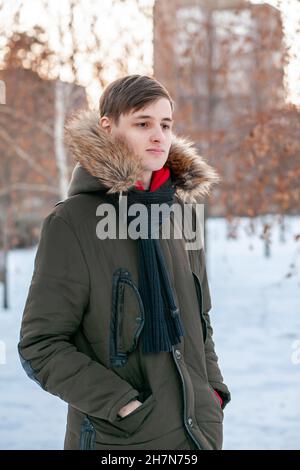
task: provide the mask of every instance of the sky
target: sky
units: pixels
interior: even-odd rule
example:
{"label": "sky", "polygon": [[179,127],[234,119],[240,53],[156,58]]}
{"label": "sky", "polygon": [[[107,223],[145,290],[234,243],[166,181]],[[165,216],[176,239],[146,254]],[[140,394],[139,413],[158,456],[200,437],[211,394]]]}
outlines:
{"label": "sky", "polygon": [[[101,53],[100,57],[105,65],[104,79],[108,81],[115,79],[117,75],[117,71],[114,65],[114,60],[122,55],[122,47],[129,36],[133,35],[135,39],[141,42],[141,46],[138,51],[132,42],[128,59],[128,73],[153,73],[152,64],[153,49],[152,38],[153,33],[151,20],[145,19],[137,10],[134,0],[128,0],[111,9],[111,0],[101,0],[101,14],[99,14],[99,0],[85,0],[85,2],[79,2],[81,10],[78,26],[82,40],[89,37],[90,32],[84,16],[93,10],[99,17],[97,25],[102,34]],[[286,0],[282,2],[284,26],[287,43],[295,57],[288,66],[286,72],[286,78],[288,90],[288,98],[290,102],[300,105],[300,32],[298,41],[294,40],[296,30],[300,28],[300,0]],[[23,24],[29,27],[38,22],[43,27],[51,30],[50,42],[56,51],[59,47],[58,29],[54,27],[58,12],[63,19],[69,0],[64,0],[49,2],[49,11],[46,16],[40,0],[24,0],[25,8],[21,20]],[[80,83],[87,88],[88,94],[92,97],[92,101],[98,102],[101,91],[98,82],[88,83],[88,78],[92,72],[88,63],[80,68]],[[21,0],[12,0],[5,3],[4,14],[0,15],[0,23],[7,25],[12,14],[20,6]],[[268,3],[274,6],[278,6],[278,0],[269,0],[265,2],[259,0],[255,0],[251,3]],[[142,0],[142,5],[152,8],[154,0]],[[70,79],[67,72],[62,69],[61,78],[66,81]],[[120,31],[129,29],[130,33],[122,35]],[[138,54],[142,54],[142,61],[139,60]]]}

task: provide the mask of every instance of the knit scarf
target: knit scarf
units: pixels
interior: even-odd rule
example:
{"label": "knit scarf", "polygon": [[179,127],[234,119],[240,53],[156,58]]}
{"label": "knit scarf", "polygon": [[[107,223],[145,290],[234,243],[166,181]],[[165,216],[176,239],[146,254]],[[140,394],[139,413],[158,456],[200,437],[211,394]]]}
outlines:
{"label": "knit scarf", "polygon": [[[136,187],[126,193],[128,211],[132,204],[138,203],[147,206],[147,218],[148,238],[139,237],[137,241],[138,247],[138,264],[139,282],[138,287],[144,306],[145,321],[141,336],[143,353],[155,353],[172,350],[172,346],[179,343],[184,335],[184,329],[180,317],[179,309],[175,301],[165,261],[159,241],[159,229],[166,216],[167,211],[160,211],[158,220],[151,224],[151,204],[172,204],[175,190],[172,184],[170,176],[166,178],[166,171],[153,175],[150,190],[145,192],[138,181]],[[105,195],[110,199],[118,212],[119,208],[119,197],[115,194]],[[127,220],[129,224],[132,219],[127,213]]]}

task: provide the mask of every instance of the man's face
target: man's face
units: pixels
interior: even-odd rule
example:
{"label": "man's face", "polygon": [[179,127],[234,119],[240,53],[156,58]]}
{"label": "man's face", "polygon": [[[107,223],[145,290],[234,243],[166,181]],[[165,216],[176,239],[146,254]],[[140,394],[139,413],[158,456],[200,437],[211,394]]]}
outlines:
{"label": "man's face", "polygon": [[144,173],[149,174],[162,168],[167,160],[171,144],[172,136],[172,110],[169,100],[165,98],[161,98],[138,111],[132,111],[128,114],[121,114],[117,126],[112,121],[105,117],[101,118],[100,123],[104,128],[108,128],[112,136],[120,137],[124,139],[136,155],[141,157]]}

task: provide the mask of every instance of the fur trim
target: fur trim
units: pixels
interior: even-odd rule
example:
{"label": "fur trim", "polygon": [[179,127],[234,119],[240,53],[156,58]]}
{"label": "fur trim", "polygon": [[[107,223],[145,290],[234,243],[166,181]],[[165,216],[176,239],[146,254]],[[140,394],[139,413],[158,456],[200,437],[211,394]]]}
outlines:
{"label": "fur trim", "polygon": [[[113,139],[100,127],[97,112],[83,111],[67,123],[65,130],[66,141],[76,161],[91,175],[99,181],[99,189],[106,188],[108,193],[116,193],[127,192],[139,178],[142,172],[141,159],[133,153],[124,141]],[[176,188],[176,195],[184,202],[194,202],[208,194],[212,184],[217,183],[220,179],[215,169],[206,163],[204,159],[197,152],[193,143],[173,135],[173,139],[166,164],[169,166],[174,176],[174,181]]]}

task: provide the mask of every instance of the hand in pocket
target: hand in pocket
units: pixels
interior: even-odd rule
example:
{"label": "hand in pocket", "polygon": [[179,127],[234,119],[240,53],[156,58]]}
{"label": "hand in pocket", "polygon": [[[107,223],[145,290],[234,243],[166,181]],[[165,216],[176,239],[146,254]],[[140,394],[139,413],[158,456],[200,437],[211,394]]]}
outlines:
{"label": "hand in pocket", "polygon": [[140,406],[143,404],[138,400],[133,400],[119,410],[118,414],[122,419],[131,413]]}

